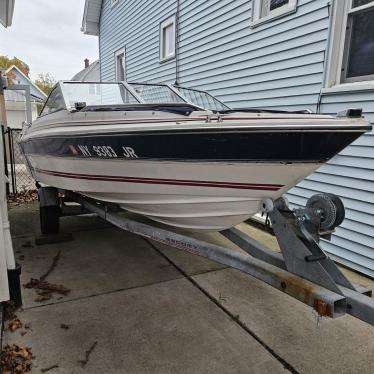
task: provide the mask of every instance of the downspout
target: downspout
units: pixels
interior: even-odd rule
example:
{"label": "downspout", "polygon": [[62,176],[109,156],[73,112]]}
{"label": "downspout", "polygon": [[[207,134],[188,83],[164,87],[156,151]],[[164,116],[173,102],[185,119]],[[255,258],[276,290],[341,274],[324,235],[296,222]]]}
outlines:
{"label": "downspout", "polygon": [[[102,82],[103,81],[102,76],[102,71],[101,54],[102,56],[101,49],[101,21],[103,10],[103,2],[101,2],[100,15],[98,27],[98,41],[99,59],[99,72],[100,82]],[[126,60],[126,55],[125,58]]]}
{"label": "downspout", "polygon": [[335,10],[335,0],[330,0],[327,4],[327,9],[329,20],[329,22],[327,36],[326,48],[324,52],[324,63],[323,67],[322,86],[319,94],[316,111],[317,113],[321,113],[320,112],[322,101],[322,89],[326,87],[327,81],[327,72],[329,64],[330,51],[331,39]]}
{"label": "downspout", "polygon": [[179,57],[180,33],[180,0],[177,0],[177,4],[175,22],[176,35],[175,44],[175,60],[176,58],[175,65],[175,70],[176,68],[175,75],[175,85],[179,85],[180,81],[180,64],[179,66],[180,61]]}

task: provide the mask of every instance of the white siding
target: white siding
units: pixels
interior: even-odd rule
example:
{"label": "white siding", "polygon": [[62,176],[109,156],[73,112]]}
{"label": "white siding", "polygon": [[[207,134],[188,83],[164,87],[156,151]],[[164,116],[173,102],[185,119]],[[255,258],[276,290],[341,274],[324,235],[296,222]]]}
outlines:
{"label": "white siding", "polygon": [[[299,0],[296,13],[250,29],[252,0],[181,0],[180,23],[180,77],[181,84],[209,91],[233,107],[258,107],[288,109],[317,109],[322,83],[327,43],[329,19],[329,6],[327,0]],[[340,262],[374,277],[374,132],[362,137],[314,174],[302,182],[289,193],[291,204],[304,204],[307,198],[317,192],[334,192],[343,198],[347,211],[347,218],[333,237],[332,243],[324,243],[324,248]],[[115,75],[114,66],[114,52],[126,46],[128,80],[149,80],[175,82],[175,60],[164,63],[159,63],[159,23],[176,12],[176,1],[164,0],[137,1],[133,0],[122,0],[111,10],[110,0],[104,0],[101,19],[100,49],[102,80],[113,80]],[[321,112],[333,113],[349,107],[363,107],[368,118],[374,122],[374,92],[322,96],[321,101]]]}

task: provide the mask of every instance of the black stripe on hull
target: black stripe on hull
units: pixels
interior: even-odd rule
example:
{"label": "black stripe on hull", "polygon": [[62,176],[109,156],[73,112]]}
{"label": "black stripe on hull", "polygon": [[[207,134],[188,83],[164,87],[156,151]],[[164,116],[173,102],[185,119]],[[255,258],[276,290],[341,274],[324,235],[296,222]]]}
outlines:
{"label": "black stripe on hull", "polygon": [[209,132],[203,133],[133,134],[113,134],[84,136],[48,137],[31,139],[20,144],[25,154],[84,157],[89,158],[149,159],[187,161],[220,161],[224,160],[242,162],[248,161],[261,162],[325,162],[334,156],[360,136],[362,132],[348,132],[336,131],[306,132],[265,132],[215,133]]}

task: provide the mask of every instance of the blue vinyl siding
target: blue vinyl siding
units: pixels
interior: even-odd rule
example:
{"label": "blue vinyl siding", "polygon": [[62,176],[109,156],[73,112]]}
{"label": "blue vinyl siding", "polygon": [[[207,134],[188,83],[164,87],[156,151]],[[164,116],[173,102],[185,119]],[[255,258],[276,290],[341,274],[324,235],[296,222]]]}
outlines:
{"label": "blue vinyl siding", "polygon": [[[374,123],[374,91],[320,96],[324,73],[329,21],[329,8],[327,0],[299,0],[296,13],[275,20],[252,29],[250,25],[252,12],[252,0],[180,0],[180,84],[206,90],[233,107],[253,107],[276,108],[289,110],[309,108],[316,111],[319,100],[321,112],[334,114],[349,107],[363,107],[366,116]],[[288,197],[292,205],[304,205],[308,197],[317,192],[334,192],[343,198],[346,208],[346,219],[336,231],[331,242],[323,243],[324,248],[339,262],[374,277],[374,132],[363,136],[289,192]],[[176,59],[163,63],[159,62],[159,26],[162,21],[176,13],[176,1],[166,0],[152,0],[146,1],[122,0],[112,9],[109,0],[104,0],[100,25],[101,80],[115,80],[115,69],[114,52],[126,46],[126,67],[128,80],[175,82]]]}
{"label": "blue vinyl siding", "polygon": [[[331,242],[323,242],[323,247],[337,262],[368,275],[374,278],[374,132],[372,131],[358,139],[316,172],[304,180],[288,194],[289,201],[295,205],[304,205],[308,197],[315,193],[324,192],[331,192],[341,196],[346,209],[346,218],[340,227],[336,229]],[[321,110],[327,113],[334,113],[349,107],[363,107],[366,117],[374,126],[374,91],[365,93],[355,93],[323,96]]]}

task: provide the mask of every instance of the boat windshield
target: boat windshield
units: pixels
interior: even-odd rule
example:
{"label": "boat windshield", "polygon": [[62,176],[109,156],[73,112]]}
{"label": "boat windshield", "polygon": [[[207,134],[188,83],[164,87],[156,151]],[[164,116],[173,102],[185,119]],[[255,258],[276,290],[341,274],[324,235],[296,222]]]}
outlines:
{"label": "boat windshield", "polygon": [[139,96],[143,99],[145,103],[149,103],[153,104],[160,103],[185,103],[185,100],[177,94],[169,87],[166,85],[161,84],[129,83],[129,84]]}
{"label": "boat windshield", "polygon": [[63,82],[62,87],[63,95],[68,109],[74,109],[76,103],[83,103],[87,106],[108,105],[117,106],[115,105],[134,104],[138,104],[139,102],[131,92],[121,83],[103,83],[69,82]]}
{"label": "boat windshield", "polygon": [[175,103],[188,102],[196,105],[202,108],[218,112],[221,111],[226,111],[232,109],[208,93],[203,91],[177,86],[171,87],[166,84],[142,83],[135,83],[127,82],[140,98],[146,103]]}
{"label": "boat windshield", "polygon": [[232,109],[217,99],[207,92],[194,89],[177,86],[174,87],[189,101],[194,104],[204,108],[208,110],[217,111],[217,112],[224,111]]}

